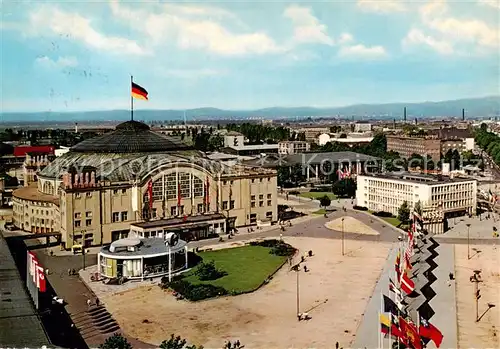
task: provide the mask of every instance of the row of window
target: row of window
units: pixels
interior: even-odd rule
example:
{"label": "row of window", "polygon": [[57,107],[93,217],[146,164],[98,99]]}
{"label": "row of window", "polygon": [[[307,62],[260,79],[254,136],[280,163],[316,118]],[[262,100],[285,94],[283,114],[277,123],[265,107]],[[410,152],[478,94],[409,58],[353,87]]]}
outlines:
{"label": "row of window", "polygon": [[[75,198],[78,199],[80,199],[82,196],[80,192],[76,192],[75,194]],[[87,198],[92,197],[92,192],[86,192],[85,195]]]}
{"label": "row of window", "polygon": [[[82,226],[81,224],[81,220],[75,220],[74,223],[75,228],[77,228]],[[91,226],[92,224],[92,219],[86,219],[85,221],[85,225],[87,226]]]}

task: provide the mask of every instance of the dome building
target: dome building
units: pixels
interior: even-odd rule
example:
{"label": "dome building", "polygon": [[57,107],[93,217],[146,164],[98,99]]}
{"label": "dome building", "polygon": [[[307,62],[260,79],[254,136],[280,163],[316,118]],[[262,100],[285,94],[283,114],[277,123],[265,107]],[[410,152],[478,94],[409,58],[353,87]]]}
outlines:
{"label": "dome building", "polygon": [[230,167],[219,162],[211,160],[185,143],[152,131],[146,124],[135,121],[127,121],[117,126],[114,131],[81,142],[40,170],[35,177],[35,181],[13,192],[14,224],[20,229],[34,233],[61,233],[62,243],[66,249],[76,245],[90,246],[106,244],[128,236],[131,231],[137,236],[144,238],[162,236],[171,231],[177,232],[183,240],[199,239],[226,233],[234,227],[256,224],[260,221],[277,221],[277,184],[276,171],[262,168],[235,165]]}

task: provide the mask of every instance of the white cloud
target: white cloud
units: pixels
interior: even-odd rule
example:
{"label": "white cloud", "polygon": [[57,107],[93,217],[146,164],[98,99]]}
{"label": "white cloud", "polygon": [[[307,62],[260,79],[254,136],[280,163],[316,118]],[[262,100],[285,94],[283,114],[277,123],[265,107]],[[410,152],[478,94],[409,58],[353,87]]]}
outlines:
{"label": "white cloud", "polygon": [[340,45],[351,43],[354,39],[352,35],[348,33],[341,33],[338,40],[337,40]]}
{"label": "white cloud", "polygon": [[58,68],[75,67],[79,64],[78,63],[77,59],[74,57],[59,57],[55,60],[54,60],[47,56],[40,56],[42,57],[37,57],[35,60],[35,64],[47,68]]}
{"label": "white cloud", "polygon": [[454,51],[453,46],[448,42],[443,40],[439,40],[431,36],[425,34],[420,30],[415,28],[410,30],[410,31],[407,35],[403,40],[403,47],[410,47],[416,45],[424,45],[429,47],[441,54],[452,54]]}
{"label": "white cloud", "polygon": [[478,0],[478,2],[482,5],[484,5],[492,7],[500,10],[500,1],[498,0]]}
{"label": "white cloud", "polygon": [[37,10],[33,10],[30,14],[29,19],[29,26],[27,30],[28,35],[40,36],[49,33],[74,39],[81,41],[86,45],[93,48],[105,51],[115,52],[119,54],[137,54],[139,55],[147,53],[145,49],[140,46],[134,41],[129,39],[116,36],[108,36],[96,30],[92,25],[91,20],[76,13],[65,12],[56,7],[48,6],[40,6]]}
{"label": "white cloud", "polygon": [[121,5],[118,1],[114,0],[110,3],[114,17],[123,20],[123,24],[128,24],[134,29],[139,30],[149,38],[153,45],[157,46],[171,42],[184,49],[203,49],[221,55],[263,54],[281,52],[283,49],[277,45],[273,39],[263,32],[243,33],[233,33],[215,20],[220,17],[235,18],[230,12],[212,7],[200,6],[191,6],[164,4],[148,9],[147,5],[138,10]]}
{"label": "white cloud", "polygon": [[498,29],[493,26],[489,26],[486,22],[478,19],[465,19],[453,17],[449,12],[448,6],[445,0],[433,0],[419,8],[423,25],[440,35],[442,42],[446,41],[452,46],[463,44],[475,46],[478,50],[491,49],[497,49],[500,45],[499,33]]}
{"label": "white cloud", "polygon": [[169,69],[164,72],[164,75],[184,79],[194,79],[208,77],[223,75],[226,72],[212,69]]}
{"label": "white cloud", "polygon": [[312,13],[310,8],[295,5],[291,5],[285,9],[284,16],[290,19],[294,25],[294,41],[297,43],[313,43],[329,45],[333,45],[334,43],[333,39],[327,34],[327,26],[321,23]]}
{"label": "white cloud", "polygon": [[382,13],[386,13],[401,12],[406,10],[405,4],[400,0],[358,0],[357,5],[361,10],[369,12]]}
{"label": "white cloud", "polygon": [[338,55],[341,57],[357,58],[370,59],[377,59],[386,57],[387,53],[384,47],[380,46],[366,46],[362,44],[355,44],[357,45],[345,46],[340,48]]}

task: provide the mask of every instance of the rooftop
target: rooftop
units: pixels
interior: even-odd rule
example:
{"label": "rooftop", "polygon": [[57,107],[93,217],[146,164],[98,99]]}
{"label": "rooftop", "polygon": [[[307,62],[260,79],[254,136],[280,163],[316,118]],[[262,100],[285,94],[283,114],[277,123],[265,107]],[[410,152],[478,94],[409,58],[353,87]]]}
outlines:
{"label": "rooftop", "polygon": [[339,163],[371,162],[376,162],[381,160],[380,158],[358,153],[347,151],[343,151],[341,152],[308,153],[293,154],[289,155],[270,155],[257,159],[246,161],[245,160],[244,165],[248,166],[272,168],[280,166],[307,165],[320,165],[326,162],[335,163]]}
{"label": "rooftop", "polygon": [[151,131],[149,126],[138,121],[130,120],[116,126],[115,130],[94,138],[88,139],[81,142],[71,148],[71,152],[90,153],[127,153],[150,152],[163,152],[193,149],[185,143],[162,134]]}
{"label": "rooftop", "polygon": [[[135,248],[132,250],[127,250],[126,247],[129,246],[133,246],[126,240],[136,240],[128,238],[115,241],[114,243],[118,243],[116,247],[118,249],[114,252],[111,252],[110,249],[111,245],[102,247],[100,253],[110,256],[119,256],[123,257],[140,256],[147,256],[168,255],[168,249],[165,244],[165,240],[161,238],[152,238],[136,239],[140,242],[137,244],[133,244]],[[171,252],[175,252],[182,251],[187,244],[184,240],[178,240],[177,244],[171,248]],[[119,248],[124,247],[126,248]]]}
{"label": "rooftop", "polygon": [[59,198],[48,194],[41,193],[38,189],[37,184],[33,184],[26,187],[22,187],[18,189],[14,190],[13,195],[14,197],[26,200],[45,202],[54,204],[59,205]]}
{"label": "rooftop", "polygon": [[388,173],[378,174],[367,174],[362,176],[404,181],[416,183],[421,183],[429,185],[433,185],[442,184],[453,182],[455,183],[476,181],[476,179],[452,177],[443,175],[434,176],[436,175],[417,174],[405,172],[401,173],[392,173]]}
{"label": "rooftop", "polygon": [[28,295],[5,239],[0,233],[0,278],[1,282],[0,287],[0,345],[3,347],[39,347],[50,344],[41,322]]}

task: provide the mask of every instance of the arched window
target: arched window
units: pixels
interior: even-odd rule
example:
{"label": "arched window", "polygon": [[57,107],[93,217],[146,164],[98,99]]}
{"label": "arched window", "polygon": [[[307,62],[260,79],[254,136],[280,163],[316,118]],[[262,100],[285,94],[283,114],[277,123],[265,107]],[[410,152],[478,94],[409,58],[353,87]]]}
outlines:
{"label": "arched window", "polygon": [[[191,173],[183,172],[171,173],[163,177],[158,179],[153,182],[153,201],[163,200],[162,190],[165,188],[165,200],[172,200],[177,199],[178,192],[180,187],[181,198],[185,199],[190,198],[192,194],[196,198],[204,196],[204,181]],[[144,202],[149,202],[149,196],[146,188],[144,195]],[[162,182],[162,178],[164,178],[164,183]]]}

